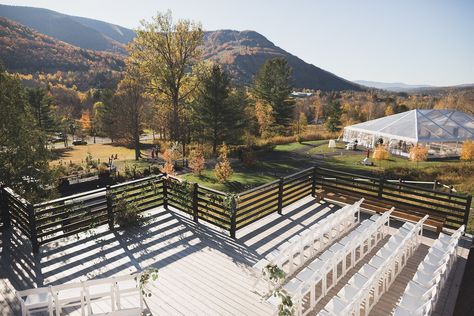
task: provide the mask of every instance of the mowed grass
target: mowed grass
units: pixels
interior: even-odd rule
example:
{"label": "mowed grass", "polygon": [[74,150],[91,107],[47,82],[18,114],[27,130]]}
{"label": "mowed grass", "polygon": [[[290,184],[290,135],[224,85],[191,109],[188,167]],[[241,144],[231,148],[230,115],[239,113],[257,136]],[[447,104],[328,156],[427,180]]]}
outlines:
{"label": "mowed grass", "polygon": [[62,163],[67,163],[71,162],[76,164],[80,164],[84,162],[89,152],[91,155],[94,160],[100,159],[100,162],[108,162],[109,157],[112,155],[117,155],[117,161],[121,161],[134,159],[135,155],[134,150],[127,148],[123,146],[119,146],[108,144],[89,144],[83,145],[74,146],[67,148],[53,149],[52,152],[55,158],[55,159],[51,161],[51,165],[58,165],[62,160]]}

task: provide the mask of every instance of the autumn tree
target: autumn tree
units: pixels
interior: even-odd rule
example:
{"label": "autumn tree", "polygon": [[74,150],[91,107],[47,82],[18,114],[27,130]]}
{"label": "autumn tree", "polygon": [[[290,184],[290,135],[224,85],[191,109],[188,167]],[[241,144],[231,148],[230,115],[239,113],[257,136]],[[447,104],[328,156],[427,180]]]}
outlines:
{"label": "autumn tree", "polygon": [[116,114],[119,115],[119,126],[116,127],[120,128],[124,137],[132,143],[135,150],[135,158],[137,161],[141,157],[140,136],[143,129],[145,108],[149,105],[149,101],[145,96],[145,87],[139,74],[132,68],[128,68],[125,77],[119,84],[115,97],[117,109]]}
{"label": "autumn tree", "polygon": [[163,156],[165,163],[161,169],[160,170],[161,172],[172,175],[175,175],[174,162],[174,161],[177,157],[175,150],[172,149],[174,148],[169,148],[164,151]]}
{"label": "autumn tree", "polygon": [[409,158],[410,160],[418,163],[418,162],[427,160],[428,154],[428,148],[425,146],[423,146],[418,144],[410,148],[409,154]]}
{"label": "autumn tree", "polygon": [[214,154],[216,154],[218,145],[223,142],[231,143],[240,137],[244,123],[243,115],[244,109],[238,102],[232,102],[236,99],[231,97],[231,91],[230,80],[226,72],[218,64],[213,64],[208,74],[204,76],[203,81],[196,100],[193,107],[193,120],[197,126],[198,134],[203,140],[211,142]]}
{"label": "autumn tree", "polygon": [[323,113],[323,108],[321,100],[321,92],[318,90],[312,98],[312,103],[314,111],[314,120],[315,124],[318,124],[320,117],[322,117]]}
{"label": "autumn tree", "polygon": [[202,149],[198,148],[191,151],[190,156],[189,166],[193,172],[195,174],[200,176],[205,167],[205,158]]}
{"label": "autumn tree", "polygon": [[284,58],[274,58],[266,61],[259,70],[255,77],[253,88],[253,94],[256,99],[269,105],[273,112],[275,124],[287,127],[291,125],[294,105],[294,101],[289,97],[293,89],[292,82],[292,69]]}
{"label": "autumn tree", "polygon": [[474,141],[465,141],[462,146],[460,158],[461,160],[470,161],[474,160]]}
{"label": "autumn tree", "polygon": [[180,118],[188,99],[195,89],[198,83],[195,79],[191,70],[201,56],[201,52],[199,48],[203,41],[203,31],[200,24],[186,20],[179,20],[174,23],[170,10],[166,13],[157,13],[150,22],[142,21],[141,26],[136,32],[136,37],[129,45],[128,49],[130,57],[129,62],[136,66],[145,82],[148,92],[153,95],[157,104],[164,105],[163,110],[168,110],[167,104],[170,111],[169,116],[170,140],[182,142],[184,155],[186,133],[182,125],[186,123]]}
{"label": "autumn tree", "polygon": [[274,121],[273,111],[271,105],[261,101],[257,101],[255,105],[255,115],[259,126],[259,130],[260,134],[263,138],[268,138],[271,134],[271,127],[273,124],[275,120]]}
{"label": "autumn tree", "polygon": [[229,151],[228,146],[224,144],[220,147],[219,152],[218,162],[216,165],[214,171],[216,177],[220,183],[224,183],[232,176],[233,172],[230,162],[228,158]]}

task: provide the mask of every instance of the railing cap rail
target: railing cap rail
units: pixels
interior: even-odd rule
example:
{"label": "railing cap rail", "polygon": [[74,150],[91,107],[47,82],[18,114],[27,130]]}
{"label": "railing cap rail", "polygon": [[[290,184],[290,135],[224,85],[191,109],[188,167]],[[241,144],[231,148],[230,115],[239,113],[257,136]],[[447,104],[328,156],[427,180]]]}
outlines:
{"label": "railing cap rail", "polygon": [[82,197],[102,192],[102,191],[106,192],[106,188],[100,188],[98,189],[92,190],[80,193],[73,195],[68,195],[68,196],[48,201],[35,204],[34,205],[35,208],[40,207],[48,206],[48,205],[52,204]]}
{"label": "railing cap rail", "polygon": [[271,182],[267,183],[261,185],[247,190],[239,193],[238,196],[240,197],[244,197],[242,196],[247,195],[249,194],[274,185],[279,183],[280,181],[280,179],[278,179]]}

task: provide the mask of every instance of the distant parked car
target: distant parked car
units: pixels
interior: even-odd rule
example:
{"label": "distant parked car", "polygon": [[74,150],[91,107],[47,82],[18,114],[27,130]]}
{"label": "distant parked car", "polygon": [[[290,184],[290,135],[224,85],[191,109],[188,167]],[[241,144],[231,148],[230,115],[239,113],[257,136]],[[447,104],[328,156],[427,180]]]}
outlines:
{"label": "distant parked car", "polygon": [[87,141],[86,141],[82,139],[78,140],[74,140],[73,142],[73,145],[87,145]]}

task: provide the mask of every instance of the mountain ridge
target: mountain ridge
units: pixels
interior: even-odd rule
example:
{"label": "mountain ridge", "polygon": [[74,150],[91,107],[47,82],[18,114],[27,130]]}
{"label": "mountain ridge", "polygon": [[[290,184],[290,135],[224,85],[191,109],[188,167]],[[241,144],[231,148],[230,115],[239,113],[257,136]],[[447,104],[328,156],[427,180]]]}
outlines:
{"label": "mountain ridge", "polygon": [[[255,31],[218,30],[216,31],[206,31],[204,35],[203,54],[204,58],[220,63],[230,74],[236,84],[243,85],[251,84],[254,76],[265,61],[271,58],[280,57],[286,59],[293,70],[294,88],[299,89],[309,89],[330,91],[353,90],[364,90],[361,86],[340,77],[314,65],[308,63],[278,47],[263,35]],[[33,29],[38,32],[80,48],[122,54],[126,54],[125,44],[135,36],[133,31],[114,24],[87,18],[70,16],[47,9],[0,5],[0,15]]]}

